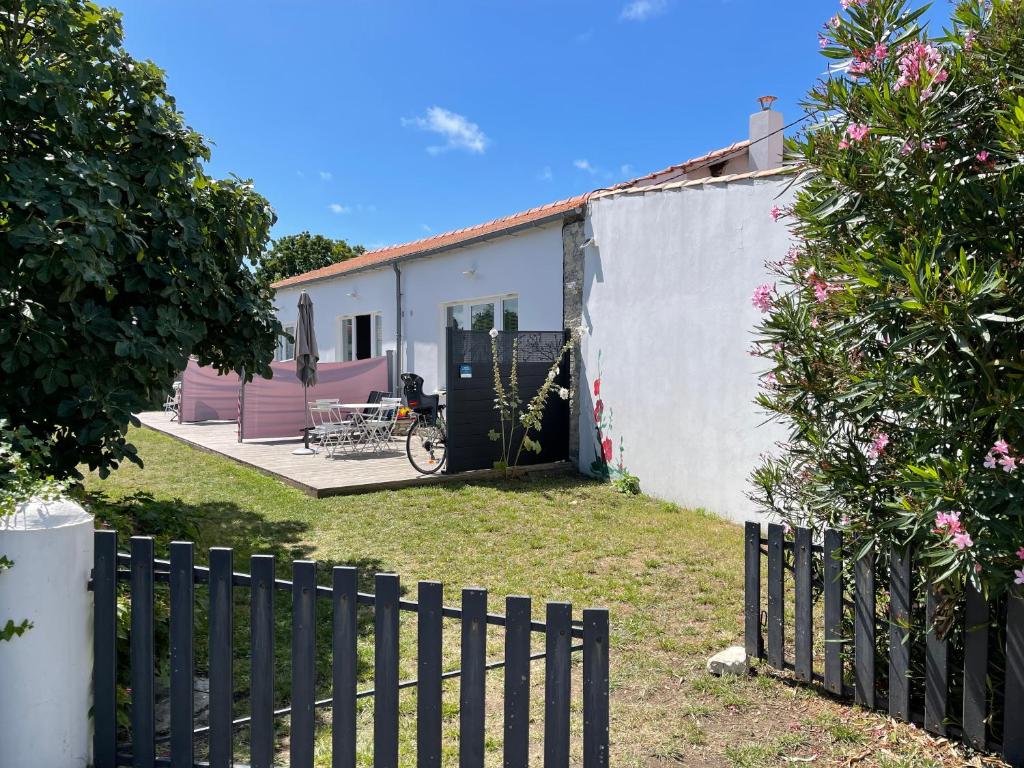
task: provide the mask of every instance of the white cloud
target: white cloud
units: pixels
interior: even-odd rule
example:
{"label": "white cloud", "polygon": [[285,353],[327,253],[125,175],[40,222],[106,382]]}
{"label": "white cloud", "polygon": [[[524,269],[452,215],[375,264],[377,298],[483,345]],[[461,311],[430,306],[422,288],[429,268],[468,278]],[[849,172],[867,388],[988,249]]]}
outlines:
{"label": "white cloud", "polygon": [[552,170],[550,166],[545,166],[538,174],[538,179],[544,181],[551,181],[553,178],[553,174]]}
{"label": "white cloud", "polygon": [[597,173],[598,169],[591,164],[587,159],[578,159],[573,162],[574,167],[580,170],[584,171],[593,175]]}
{"label": "white cloud", "polygon": [[667,0],[633,0],[621,9],[620,19],[630,21],[645,21],[664,12],[667,8]]}
{"label": "white cloud", "polygon": [[421,226],[424,232],[428,233],[432,233],[433,232],[433,228],[426,224],[422,224]]}
{"label": "white cloud", "polygon": [[633,172],[633,168],[631,164],[622,164],[620,167],[620,171],[622,175],[626,176],[630,176]]}
{"label": "white cloud", "polygon": [[337,203],[331,203],[328,207],[331,212],[335,214],[346,214],[351,212],[351,208]]}
{"label": "white cloud", "polygon": [[490,141],[477,124],[470,121],[466,117],[437,106],[428,108],[424,116],[420,117],[402,119],[403,126],[412,127],[438,134],[446,140],[446,144],[427,146],[428,153],[435,155],[454,149],[462,149],[474,154],[482,154]]}
{"label": "white cloud", "polygon": [[330,171],[319,171],[319,176],[322,181],[330,181],[333,179],[333,175]]}

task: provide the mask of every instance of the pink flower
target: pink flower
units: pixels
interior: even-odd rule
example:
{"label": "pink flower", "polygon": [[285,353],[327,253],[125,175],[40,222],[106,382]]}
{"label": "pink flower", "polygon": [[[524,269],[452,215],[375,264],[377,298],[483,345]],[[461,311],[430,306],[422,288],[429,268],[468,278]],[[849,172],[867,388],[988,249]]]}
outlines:
{"label": "pink flower", "polygon": [[846,132],[850,140],[854,142],[860,142],[868,135],[870,128],[865,124],[854,123],[847,127]]}
{"label": "pink flower", "polygon": [[900,76],[894,87],[896,91],[920,83],[923,75],[929,76],[931,82],[944,82],[948,77],[948,73],[941,69],[941,54],[938,49],[930,45],[918,42],[906,43],[900,50],[901,56],[899,63]]}
{"label": "pink flower", "polygon": [[936,526],[933,530],[933,532],[941,534],[945,533],[954,534],[960,533],[962,529],[960,519],[959,513],[955,512],[949,513],[938,513],[936,517]]}
{"label": "pink flower", "polygon": [[979,162],[984,164],[988,161],[990,154],[986,150],[982,150],[976,154],[976,158]]}
{"label": "pink flower", "polygon": [[1002,467],[1004,472],[1010,473],[1013,472],[1016,466],[1016,458],[1009,456],[1004,456],[998,460],[1001,467]]}
{"label": "pink flower", "polygon": [[785,535],[787,535],[791,533],[792,532],[792,528],[788,522],[784,521],[783,524],[783,530]]}
{"label": "pink flower", "polygon": [[987,454],[983,463],[983,466],[988,469],[993,469],[997,466],[996,459],[993,453],[991,452]]}
{"label": "pink flower", "polygon": [[774,221],[779,221],[777,220],[786,214],[784,210],[778,206],[773,206],[770,211],[770,214]]}
{"label": "pink flower", "polygon": [[1024,560],[1024,545],[1017,550],[1016,554],[1019,560]]}
{"label": "pink flower", "polygon": [[1009,445],[1004,439],[1000,439],[993,444],[991,451],[996,454],[1009,455],[1011,450]]}
{"label": "pink flower", "polygon": [[810,322],[810,327],[813,329],[817,329],[819,326],[819,320],[817,317],[813,317]]}
{"label": "pink flower", "polygon": [[953,537],[953,544],[960,550],[973,546],[973,541],[968,533],[964,532],[956,533]]}
{"label": "pink flower", "polygon": [[850,7],[855,6],[862,7],[866,5],[869,0],[841,0],[841,5],[844,10],[848,10]]}
{"label": "pink flower", "polygon": [[828,47],[831,41],[824,35],[818,32],[818,39],[819,47],[823,49],[824,48]]}
{"label": "pink flower", "polygon": [[771,310],[773,302],[773,296],[775,289],[775,285],[763,284],[755,289],[752,298],[752,303],[754,307],[765,313]]}
{"label": "pink flower", "polygon": [[877,43],[874,48],[872,53],[875,60],[878,61],[884,60],[888,56],[889,50],[888,46],[883,43]]}
{"label": "pink flower", "polygon": [[964,50],[972,50],[974,42],[976,38],[976,32],[973,30],[969,30],[966,34],[964,40]]}
{"label": "pink flower", "polygon": [[851,146],[849,141],[843,139],[838,142],[838,148],[842,150],[848,149]]}
{"label": "pink flower", "polygon": [[1014,584],[1019,585],[1024,584],[1024,568],[1014,571],[1015,578]]}
{"label": "pink flower", "polygon": [[890,441],[890,439],[886,432],[879,432],[874,436],[871,447],[869,450],[869,455],[873,458],[877,458],[882,455]]}

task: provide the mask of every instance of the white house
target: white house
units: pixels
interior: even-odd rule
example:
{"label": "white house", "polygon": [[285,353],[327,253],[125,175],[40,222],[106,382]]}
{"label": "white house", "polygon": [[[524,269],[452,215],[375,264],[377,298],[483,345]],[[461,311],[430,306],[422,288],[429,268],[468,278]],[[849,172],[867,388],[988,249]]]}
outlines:
{"label": "white house", "polygon": [[[764,278],[764,259],[783,255],[789,246],[786,230],[767,215],[774,199],[785,193],[789,180],[782,175],[782,114],[766,109],[751,115],[748,139],[636,179],[475,226],[369,252],[353,259],[275,283],[279,316],[286,327],[293,326],[300,291],[308,292],[314,303],[321,360],[342,361],[396,353],[395,374],[411,370],[423,376],[427,390],[445,385],[445,327],[538,331],[588,326],[576,373],[580,396],[574,399],[573,454],[586,472],[600,449],[594,422],[594,387],[601,353],[602,402],[614,416],[613,429],[601,433],[615,441],[613,462],[639,476],[645,492],[739,519],[751,511],[744,497],[746,475],[759,453],[771,445],[774,433],[756,428],[763,419],[753,406],[758,369],[747,350],[755,317],[748,295]],[[291,350],[282,345],[278,355],[290,358]]]}

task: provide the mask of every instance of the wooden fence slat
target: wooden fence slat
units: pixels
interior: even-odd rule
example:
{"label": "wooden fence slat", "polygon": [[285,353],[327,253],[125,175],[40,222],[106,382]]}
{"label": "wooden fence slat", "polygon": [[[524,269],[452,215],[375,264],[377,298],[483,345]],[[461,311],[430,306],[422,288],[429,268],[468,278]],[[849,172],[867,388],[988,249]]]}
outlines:
{"label": "wooden fence slat", "polygon": [[251,768],[271,768],[274,756],[274,725],[275,630],[274,613],[275,585],[275,559],[273,555],[252,555],[251,560],[250,605],[251,649],[250,670],[250,705],[251,713],[250,744]]}
{"label": "wooden fence slat", "polygon": [[417,639],[418,666],[417,705],[417,767],[422,768],[439,768],[441,763],[442,743],[442,725],[441,718],[442,696],[443,588],[441,583],[436,581],[420,581],[418,586]]}
{"label": "wooden fence slat", "polygon": [[811,530],[804,527],[796,528],[794,565],[795,569],[795,603],[794,607],[795,617],[795,675],[799,680],[810,682],[813,676],[813,602],[811,576],[812,554]]}
{"label": "wooden fence slat", "polygon": [[761,604],[761,555],[760,542],[761,528],[760,523],[748,520],[745,524],[745,536],[744,540],[745,556],[744,597],[745,595],[744,624],[745,650],[748,657],[752,659],[763,657],[763,641],[760,622]]}
{"label": "wooden fence slat", "polygon": [[782,669],[784,665],[784,553],[783,545],[785,531],[782,525],[771,523],[768,527],[768,607],[767,612],[768,634],[768,663],[776,669]]}
{"label": "wooden fence slat", "polygon": [[470,588],[462,591],[460,708],[459,768],[483,768],[485,745],[485,678],[487,627],[486,621],[487,605],[487,590]]}
{"label": "wooden fence slat", "polygon": [[910,652],[909,633],[912,598],[912,557],[910,548],[893,546],[890,551],[889,671],[888,709],[890,716],[907,722],[910,718],[910,689],[909,684]]}
{"label": "wooden fence slat", "polygon": [[398,736],[399,685],[398,672],[399,644],[399,577],[394,574],[377,574],[375,581],[375,662],[374,685],[374,768],[398,768]]}
{"label": "wooden fence slat", "polygon": [[291,678],[290,768],[312,768],[314,763],[315,717],[316,633],[316,562],[300,560],[293,562]]}
{"label": "wooden fence slat", "polygon": [[170,608],[169,631],[170,653],[170,759],[172,768],[192,768],[194,763],[194,589],[194,545],[190,542],[175,541],[169,545],[170,571]]}
{"label": "wooden fence slat", "polygon": [[855,699],[857,703],[870,709],[875,708],[875,628],[875,615],[876,603],[874,567],[875,563],[875,555],[872,548],[855,563],[855,623],[854,627],[855,653]]}
{"label": "wooden fence slat", "polygon": [[233,760],[233,646],[233,551],[229,548],[216,548],[209,549],[209,761],[211,768],[230,768]]}
{"label": "wooden fence slat", "polygon": [[938,596],[935,588],[929,588],[926,606],[926,624],[925,705],[924,728],[939,735],[945,735],[948,698],[948,645],[946,640],[939,640],[933,625],[938,604]]}
{"label": "wooden fence slat", "polygon": [[506,663],[504,682],[504,727],[503,762],[504,768],[527,768],[529,749],[530,691],[531,599],[523,596],[509,596],[506,600],[506,617],[504,650]]}
{"label": "wooden fence slat", "polygon": [[825,646],[824,644],[824,684],[826,689],[837,695],[843,695],[842,629],[844,606],[843,569],[842,553],[843,549],[843,535],[841,531],[827,528],[824,535],[823,550],[824,580],[823,589]]}
{"label": "wooden fence slat", "polygon": [[358,674],[357,638],[358,634],[357,593],[358,577],[357,568],[337,566],[332,570],[332,601],[333,615],[332,624],[333,686],[332,727],[332,768],[355,768],[357,756],[356,739],[356,701]]}
{"label": "wooden fence slat", "polygon": [[131,685],[131,733],[133,765],[137,768],[151,768],[155,760],[155,672],[154,649],[154,582],[153,573],[154,543],[151,537],[132,537],[130,575],[131,597],[130,637]]}
{"label": "wooden fence slat", "polygon": [[976,749],[982,750],[986,748],[987,684],[988,659],[989,607],[984,595],[969,583],[966,590],[964,649],[963,731],[965,740]]}
{"label": "wooden fence slat", "polygon": [[604,609],[584,609],[583,614],[583,721],[583,768],[606,768],[609,764],[609,623],[608,611]]}
{"label": "wooden fence slat", "polygon": [[116,768],[116,681],[117,659],[116,649],[117,617],[116,599],[117,533],[112,530],[97,530],[94,535],[94,562],[92,578],[94,602],[93,637],[94,650],[93,709],[94,730],[93,739],[93,759],[95,768]]}
{"label": "wooden fence slat", "polygon": [[548,602],[546,610],[545,706],[544,727],[544,768],[567,768],[569,764],[570,720],[570,702],[571,604],[563,602]]}
{"label": "wooden fence slat", "polygon": [[1014,766],[1024,765],[1024,596],[1011,593],[1007,600],[1006,639],[1006,656],[1007,664],[1004,703],[1004,726],[1002,750],[1003,759]]}

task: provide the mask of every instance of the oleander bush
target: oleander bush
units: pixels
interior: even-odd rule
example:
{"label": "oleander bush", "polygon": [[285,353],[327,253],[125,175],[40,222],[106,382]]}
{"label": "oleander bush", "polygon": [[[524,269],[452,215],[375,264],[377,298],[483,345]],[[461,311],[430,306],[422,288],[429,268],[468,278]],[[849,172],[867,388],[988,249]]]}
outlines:
{"label": "oleander bush", "polygon": [[911,544],[949,604],[970,582],[994,596],[1024,579],[1024,169],[1024,1],[960,2],[942,34],[933,34],[922,24],[923,9],[899,0],[843,0],[840,12],[827,23],[819,41],[831,71],[811,91],[806,105],[816,119],[789,147],[803,165],[793,206],[771,214],[792,232],[795,245],[781,262],[771,264],[777,282],[758,287],[752,301],[765,313],[754,349],[768,364],[758,402],[789,430],[787,440],[754,471],[754,498],[788,524],[845,528],[859,549]]}

